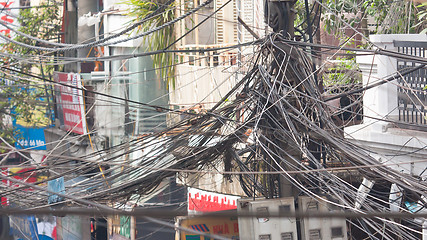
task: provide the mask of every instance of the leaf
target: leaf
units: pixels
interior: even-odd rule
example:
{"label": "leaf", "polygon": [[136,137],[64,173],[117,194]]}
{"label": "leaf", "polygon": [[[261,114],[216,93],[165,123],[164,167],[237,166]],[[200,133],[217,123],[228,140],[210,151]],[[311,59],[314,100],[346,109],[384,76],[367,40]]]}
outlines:
{"label": "leaf", "polygon": [[[174,53],[163,53],[152,56],[153,64],[159,77],[170,85],[174,86],[174,73],[172,64],[174,57]],[[171,25],[144,37],[144,42],[146,42],[149,51],[155,51],[164,49],[170,45],[174,41],[173,26]],[[139,21],[159,8],[159,4],[155,2],[149,1],[130,0],[123,3],[130,5],[127,15],[134,17],[135,21]],[[152,28],[160,26],[174,19],[175,17],[174,9],[172,3],[163,13],[151,18],[143,24],[141,28],[136,31],[147,31]]]}
{"label": "leaf", "polygon": [[426,14],[427,16],[427,11],[423,12],[420,13],[422,14],[418,14],[418,18],[419,20],[423,20],[424,22],[425,18]]}

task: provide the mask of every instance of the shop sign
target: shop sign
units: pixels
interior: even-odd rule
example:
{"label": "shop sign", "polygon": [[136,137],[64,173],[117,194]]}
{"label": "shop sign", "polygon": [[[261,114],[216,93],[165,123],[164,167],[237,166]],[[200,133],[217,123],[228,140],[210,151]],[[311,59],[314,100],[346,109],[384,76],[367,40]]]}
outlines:
{"label": "shop sign", "polygon": [[[219,235],[231,239],[239,239],[239,232],[238,221],[236,217],[201,217],[193,217],[179,220],[179,225],[183,228],[187,228],[192,230],[210,234]],[[202,239],[206,240],[211,239],[203,235],[199,235],[192,232],[187,232],[184,230],[180,230],[180,240],[185,240]]]}
{"label": "shop sign", "polygon": [[[45,150],[46,150],[46,144],[44,130],[49,127],[51,127],[51,123],[53,116],[51,109],[48,108],[48,98],[36,98],[37,101],[43,102],[44,103],[36,106],[28,112],[26,113],[31,115],[30,119],[22,118],[22,113],[16,111],[12,108],[12,113],[17,117],[12,119],[12,123],[14,128],[14,138],[16,139],[15,146],[18,149]],[[36,89],[31,88],[29,89],[21,89],[22,91],[26,91],[30,94],[37,94]]]}
{"label": "shop sign", "polygon": [[44,150],[46,150],[46,146],[44,130],[46,128],[38,128],[36,127],[32,128],[26,127],[19,125],[15,125],[14,123],[15,132],[14,130],[15,137],[17,140],[14,146],[18,149]]}
{"label": "shop sign", "polygon": [[[2,168],[0,174],[4,176],[7,176],[20,181],[33,184],[37,182],[41,181],[47,178],[47,176],[45,176],[36,171],[36,168],[23,168],[17,167],[15,168]],[[0,181],[3,187],[12,188],[16,188],[21,187],[21,185],[17,183],[9,181],[9,180],[4,179]],[[5,197],[0,197],[1,203],[1,205],[7,206],[10,204],[7,198]],[[30,188],[24,188],[23,191],[32,191],[32,189]]]}
{"label": "shop sign", "polygon": [[65,130],[68,131],[79,134],[87,134],[87,130],[85,112],[83,95],[81,78],[79,74],[71,73],[66,73],[54,72],[54,78],[55,82],[60,83],[65,85],[55,85],[57,104],[58,102],[58,109],[61,115],[61,122],[64,126]]}
{"label": "shop sign", "polygon": [[237,209],[237,200],[241,197],[211,192],[189,187],[188,190],[188,210],[189,214],[190,214],[219,211],[230,210]]}

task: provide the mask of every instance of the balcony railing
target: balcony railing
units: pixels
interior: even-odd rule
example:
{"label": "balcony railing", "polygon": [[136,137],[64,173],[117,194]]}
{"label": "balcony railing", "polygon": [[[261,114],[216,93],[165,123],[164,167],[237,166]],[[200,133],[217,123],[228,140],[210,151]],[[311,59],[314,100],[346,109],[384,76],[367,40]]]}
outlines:
{"label": "balcony railing", "polygon": [[[427,125],[427,89],[426,91],[427,83],[427,68],[425,67],[404,76],[403,76],[397,80],[398,84],[398,95],[397,93],[398,101],[399,121],[419,125]],[[408,41],[394,41],[394,46],[397,47],[398,52],[406,54],[425,58],[427,50],[427,41],[420,42]],[[406,68],[415,67],[420,64],[414,62],[397,59],[397,69],[400,70]]]}
{"label": "balcony railing", "polygon": [[222,47],[226,47],[229,45],[220,44],[222,45],[189,45],[183,46],[178,48],[178,50],[185,50],[208,49],[212,49],[212,51],[188,52],[181,52],[177,54],[180,63],[188,65],[197,66],[207,67],[224,66],[231,66],[237,64],[237,57],[238,53],[236,49],[230,50],[216,50]]}

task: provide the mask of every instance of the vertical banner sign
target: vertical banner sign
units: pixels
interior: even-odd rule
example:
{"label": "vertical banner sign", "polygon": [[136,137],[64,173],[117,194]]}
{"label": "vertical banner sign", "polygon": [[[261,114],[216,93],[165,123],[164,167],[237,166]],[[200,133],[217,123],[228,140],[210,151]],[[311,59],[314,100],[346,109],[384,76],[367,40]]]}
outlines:
{"label": "vertical banner sign", "polygon": [[[16,18],[11,16],[18,16],[19,14],[19,0],[3,0],[1,1],[0,2],[0,7],[2,10],[0,13],[0,21],[5,24],[16,29],[18,26],[18,21]],[[0,34],[2,34],[8,37],[13,37],[13,32],[9,29],[6,27],[2,25],[0,25]],[[6,42],[2,39],[0,39],[0,44]]]}
{"label": "vertical banner sign", "polygon": [[[69,86],[59,85],[55,87],[57,95],[56,96],[59,109],[59,115],[62,111],[63,123],[66,131],[70,131],[74,133],[81,134],[87,134],[86,120],[85,115],[85,111],[83,97],[82,84],[81,79],[79,74],[71,73],[65,73],[55,72],[54,75],[55,82],[68,85]],[[72,86],[74,87],[67,87]]]}

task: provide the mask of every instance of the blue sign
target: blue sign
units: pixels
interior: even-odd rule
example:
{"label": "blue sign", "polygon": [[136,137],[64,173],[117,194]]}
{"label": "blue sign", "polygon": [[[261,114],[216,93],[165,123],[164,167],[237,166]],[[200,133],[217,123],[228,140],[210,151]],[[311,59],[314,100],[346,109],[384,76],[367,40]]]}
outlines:
{"label": "blue sign", "polygon": [[37,224],[36,220],[34,216],[11,216],[9,217],[10,221],[10,235],[14,236],[15,238],[22,239],[38,240],[38,233]]}
{"label": "blue sign", "polygon": [[25,127],[18,124],[14,124],[15,130],[15,137],[17,140],[14,146],[18,149],[23,149],[42,150],[46,150],[46,142],[44,133],[44,129],[47,129],[45,128],[39,128],[35,127],[33,128],[29,127]]}

